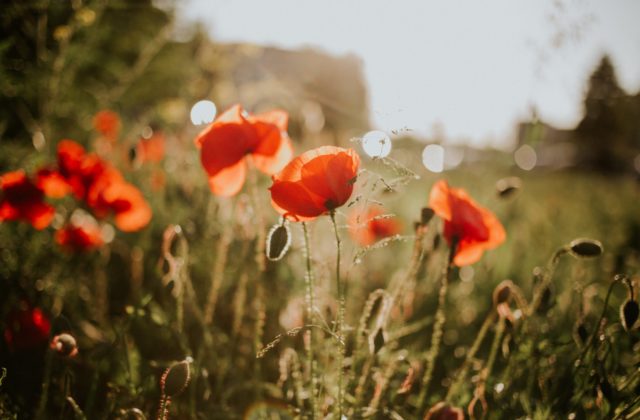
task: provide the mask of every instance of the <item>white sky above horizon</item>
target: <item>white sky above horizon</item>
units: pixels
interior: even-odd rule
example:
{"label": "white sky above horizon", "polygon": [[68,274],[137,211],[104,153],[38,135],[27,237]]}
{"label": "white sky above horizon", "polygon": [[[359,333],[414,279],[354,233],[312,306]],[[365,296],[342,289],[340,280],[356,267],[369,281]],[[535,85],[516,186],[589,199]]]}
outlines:
{"label": "white sky above horizon", "polygon": [[288,48],[315,47],[334,54],[355,54],[362,58],[369,91],[371,120],[375,128],[387,131],[409,128],[419,135],[444,135],[450,142],[484,146],[507,147],[512,145],[515,123],[530,116],[531,107],[535,106],[542,119],[559,127],[570,128],[578,122],[582,113],[582,99],[588,78],[604,53],[608,53],[616,68],[619,82],[626,91],[636,93],[640,87],[640,0],[551,0],[529,1],[495,0],[481,2],[400,0],[328,0],[320,1],[298,0],[182,0],[178,13],[186,21],[201,20],[215,41],[223,42],[244,42]]}

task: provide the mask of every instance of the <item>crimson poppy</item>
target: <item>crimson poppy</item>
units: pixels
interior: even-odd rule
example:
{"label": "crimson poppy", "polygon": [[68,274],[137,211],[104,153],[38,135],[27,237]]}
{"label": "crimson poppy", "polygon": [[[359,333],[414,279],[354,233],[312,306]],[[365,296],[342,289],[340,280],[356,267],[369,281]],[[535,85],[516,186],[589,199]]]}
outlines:
{"label": "crimson poppy", "polygon": [[306,152],[290,161],[283,170],[272,177],[273,184],[270,188],[273,206],[280,213],[291,219],[299,221],[309,220],[326,213],[330,212],[346,203],[352,193],[360,162],[358,154],[352,149],[348,149],[332,146],[323,146]]}
{"label": "crimson poppy", "polygon": [[119,133],[121,124],[119,115],[115,112],[110,110],[101,110],[94,115],[93,121],[93,125],[96,130],[101,134],[107,138],[112,141],[116,139]]}
{"label": "crimson poppy", "polygon": [[55,240],[59,245],[68,250],[76,252],[86,252],[97,249],[104,244],[101,231],[97,223],[89,217],[88,220],[84,220],[80,223],[76,223],[72,222],[55,232]]}
{"label": "crimson poppy", "polygon": [[28,222],[35,228],[39,230],[46,228],[51,222],[55,213],[55,209],[49,204],[44,201],[45,196],[44,191],[40,188],[21,170],[17,170],[0,176],[0,188],[1,192],[0,201],[0,221],[23,220]]}
{"label": "crimson poppy", "polygon": [[492,249],[504,242],[506,235],[503,227],[493,213],[477,204],[463,189],[450,188],[445,180],[440,180],[431,188],[429,203],[434,212],[444,220],[444,236],[450,246],[455,242],[455,251],[453,263],[458,266],[470,265],[478,261],[485,250]]}
{"label": "crimson poppy", "polygon": [[348,219],[349,231],[353,239],[362,246],[369,246],[377,241],[400,233],[402,229],[400,222],[394,217],[388,217],[380,206],[374,205],[363,211],[355,208],[350,214]]}
{"label": "crimson poppy", "polygon": [[247,168],[246,157],[250,156],[252,161],[256,168],[265,173],[271,175],[282,169],[291,158],[293,153],[291,142],[286,132],[288,121],[288,116],[286,112],[277,110],[255,115],[250,115],[244,111],[240,105],[235,105],[222,114],[211,124],[196,137],[195,142],[201,151],[201,162],[209,177],[209,185],[212,193],[222,196],[232,196],[238,193],[244,184]]}
{"label": "crimson poppy", "polygon": [[47,342],[50,334],[51,324],[49,320],[39,308],[32,308],[25,302],[21,302],[21,307],[11,310],[7,315],[5,322],[6,327],[4,333],[4,338],[9,348],[14,351],[33,349]]}

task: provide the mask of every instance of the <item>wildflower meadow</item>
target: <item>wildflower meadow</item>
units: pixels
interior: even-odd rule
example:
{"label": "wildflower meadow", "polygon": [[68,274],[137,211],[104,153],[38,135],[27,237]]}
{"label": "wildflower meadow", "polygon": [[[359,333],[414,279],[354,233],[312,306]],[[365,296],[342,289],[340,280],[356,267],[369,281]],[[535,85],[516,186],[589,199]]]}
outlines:
{"label": "wildflower meadow", "polygon": [[[389,130],[372,141],[366,130],[323,114],[321,128],[315,108],[278,97],[279,84],[256,83],[243,92],[223,71],[238,64],[203,33],[172,37],[174,15],[154,2],[71,1],[44,7],[11,0],[2,16],[0,147],[0,419],[457,419],[631,419],[640,417],[640,346],[638,292],[640,285],[640,220],[637,179],[633,171],[601,172],[585,167],[538,167],[528,171],[514,163],[511,152],[489,150],[438,172],[424,165],[438,153],[411,137],[410,130]],[[195,119],[193,104],[204,99],[207,106]],[[634,148],[619,159],[634,158]]]}

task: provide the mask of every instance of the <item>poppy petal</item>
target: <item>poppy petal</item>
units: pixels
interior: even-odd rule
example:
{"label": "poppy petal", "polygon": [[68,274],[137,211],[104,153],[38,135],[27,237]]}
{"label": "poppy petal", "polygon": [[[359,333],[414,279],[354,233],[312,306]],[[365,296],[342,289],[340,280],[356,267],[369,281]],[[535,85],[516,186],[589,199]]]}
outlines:
{"label": "poppy petal", "polygon": [[71,187],[64,177],[59,172],[48,169],[42,169],[37,172],[36,179],[36,184],[48,197],[55,198],[61,198],[67,195],[71,191]]}
{"label": "poppy petal", "polygon": [[116,214],[114,219],[117,227],[124,232],[132,232],[137,231],[145,227],[150,221],[152,217],[152,213],[150,208],[146,201],[142,200],[143,201],[137,201],[129,210],[122,212]]}
{"label": "poppy petal", "polygon": [[270,188],[273,202],[281,209],[285,209],[287,213],[309,218],[314,218],[326,212],[326,209],[321,201],[320,197],[315,196],[307,189],[299,183],[285,181],[276,183]]}
{"label": "poppy petal", "polygon": [[225,168],[219,171],[214,175],[209,177],[209,185],[212,193],[220,196],[229,197],[235,195],[241,190],[246,178],[246,163],[244,159],[241,159],[233,165]]}
{"label": "poppy petal", "polygon": [[429,205],[439,217],[445,220],[452,220],[452,213],[449,195],[450,190],[448,184],[445,180],[440,180],[434,184],[431,190],[429,200]]}

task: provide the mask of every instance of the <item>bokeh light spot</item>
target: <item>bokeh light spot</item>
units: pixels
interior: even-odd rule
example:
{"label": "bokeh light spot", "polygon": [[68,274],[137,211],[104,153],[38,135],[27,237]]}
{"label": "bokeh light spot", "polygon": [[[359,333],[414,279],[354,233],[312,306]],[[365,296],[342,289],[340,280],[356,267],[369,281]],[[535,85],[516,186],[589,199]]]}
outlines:
{"label": "bokeh light spot", "polygon": [[524,170],[528,171],[533,169],[536,165],[537,161],[537,154],[531,146],[527,145],[523,145],[516,150],[514,154],[514,159],[517,166]]}
{"label": "bokeh light spot", "polygon": [[390,154],[392,147],[390,138],[385,132],[376,130],[366,133],[362,140],[362,146],[365,153],[369,156],[375,158],[384,158]]}
{"label": "bokeh light spot", "polygon": [[194,125],[201,125],[211,123],[214,119],[216,115],[217,111],[216,105],[212,101],[206,100],[201,100],[195,104],[191,109],[190,116],[191,120]]}
{"label": "bokeh light spot", "polygon": [[444,167],[444,149],[441,145],[432,144],[425,147],[422,153],[422,161],[424,166],[430,171],[435,173],[439,173],[443,171]]}

